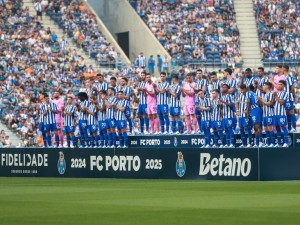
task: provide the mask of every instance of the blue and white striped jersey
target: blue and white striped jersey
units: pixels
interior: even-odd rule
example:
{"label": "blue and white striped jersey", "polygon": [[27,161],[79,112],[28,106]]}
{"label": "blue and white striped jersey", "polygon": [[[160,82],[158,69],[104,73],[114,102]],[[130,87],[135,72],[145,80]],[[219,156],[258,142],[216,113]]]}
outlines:
{"label": "blue and white striped jersey", "polygon": [[[168,105],[168,102],[169,94],[167,91],[163,93],[158,92],[157,97],[157,105]],[[160,83],[158,84],[158,88],[163,89],[161,90],[166,90],[170,85],[166,80],[164,83]]]}
{"label": "blue and white striped jersey", "polygon": [[80,120],[87,120],[87,116],[86,112],[83,112],[84,109],[85,111],[85,107],[89,107],[89,103],[90,104],[88,100],[85,100],[80,102],[80,107],[79,112],[80,110],[79,119]]}
{"label": "blue and white striped jersey", "polygon": [[220,80],[215,81],[217,82],[212,82],[211,84],[211,88],[210,92],[213,90],[217,89],[219,92],[220,94],[221,90],[221,84]]}
{"label": "blue and white striped jersey", "polygon": [[[99,109],[98,114],[98,116],[97,116],[99,123],[101,121],[105,121],[106,119],[106,113],[105,109],[102,113]],[[104,103],[102,99],[101,99],[98,103],[101,108],[103,107]]]}
{"label": "blue and white striped jersey", "polygon": [[[125,111],[122,111],[116,108],[116,120],[118,121],[122,120],[126,120],[125,113]],[[117,106],[122,108],[126,108],[127,104],[125,99],[121,100],[120,99],[117,103]]]}
{"label": "blue and white striped jersey", "polygon": [[45,105],[45,104],[43,101],[40,105],[39,121],[40,123],[44,123],[44,116],[42,110],[43,105]]}
{"label": "blue and white striped jersey", "polygon": [[195,106],[198,106],[199,104],[200,98],[198,94],[196,94],[194,98],[195,100]]}
{"label": "blue and white striped jersey", "polygon": [[245,96],[244,94],[240,93],[237,98],[237,102],[239,103],[239,109],[238,109],[240,112],[240,116],[241,118],[246,117],[248,116],[246,114],[245,111],[248,110],[248,102],[249,98],[246,92]]}
{"label": "blue and white striped jersey", "polygon": [[[210,120],[211,118],[211,114],[210,110],[201,110],[201,120],[206,121]],[[207,108],[207,107],[211,107],[210,99],[206,98],[203,99],[199,98],[199,106],[201,106]]]}
{"label": "blue and white striped jersey", "polygon": [[[274,115],[274,111],[273,106],[268,106],[264,104],[263,107],[263,117],[273,116]],[[264,96],[262,97],[265,102],[272,102],[274,98],[274,97],[273,93],[269,92],[270,93],[264,94]]]}
{"label": "blue and white striped jersey", "polygon": [[214,121],[221,121],[222,119],[221,112],[221,108],[219,104],[217,103],[219,103],[219,99],[217,99],[213,100],[215,99],[211,100],[211,120]]}
{"label": "blue and white striped jersey", "polygon": [[[147,103],[145,93],[143,91],[139,91],[138,95],[139,99],[139,104],[142,105],[146,105]],[[139,88],[145,88],[146,82],[139,82],[138,87]]]}
{"label": "blue and white striped jersey", "polygon": [[[100,82],[94,84],[96,87],[98,92],[102,90],[106,91],[107,93],[108,88],[108,84],[106,82],[98,83]],[[98,93],[97,96],[97,101],[100,101],[100,93]],[[93,94],[94,95],[95,95],[94,91]]]}
{"label": "blue and white striped jersey", "polygon": [[[115,119],[115,107],[108,108],[107,106],[106,111],[106,119]],[[112,96],[114,97],[109,97],[108,99],[108,103],[111,104],[116,104],[117,102],[117,101],[116,97]]]}
{"label": "blue and white striped jersey", "polygon": [[[229,89],[232,89],[233,87],[234,91],[231,95],[234,96],[236,94],[237,90],[236,87],[237,89],[237,81],[234,79],[227,79],[222,82],[226,84],[229,86]],[[224,93],[221,93],[221,97],[223,94]]]}
{"label": "blue and white striped jersey", "polygon": [[245,76],[244,81],[243,83],[248,87],[251,85],[255,86],[254,85],[255,78],[253,77],[250,78],[246,77]]}
{"label": "blue and white striped jersey", "polygon": [[180,107],[181,104],[180,99],[181,91],[178,89],[180,88],[179,84],[175,85],[170,86],[171,89],[173,93],[177,94],[177,95],[176,99],[174,96],[170,95],[170,107]]}
{"label": "blue and white striped jersey", "polygon": [[288,93],[289,97],[289,101],[294,101],[293,93],[292,92],[292,88],[290,87],[294,86],[295,81],[293,77],[289,74],[285,79],[286,83],[285,91]]}
{"label": "blue and white striped jersey", "polygon": [[96,105],[94,104],[90,104],[88,108],[90,112],[92,112],[96,114],[94,115],[88,114],[87,120],[87,124],[90,125],[96,125],[97,123],[97,121],[96,116],[97,118],[96,111],[97,113]]}
{"label": "blue and white striped jersey", "polygon": [[105,82],[101,82],[103,83],[97,83],[95,84],[97,88],[98,91],[104,90],[105,91],[109,90],[108,89],[108,84]]}
{"label": "blue and white striped jersey", "polygon": [[250,92],[247,92],[247,95],[250,101],[250,106],[251,110],[252,110],[259,107],[257,95],[253,92],[252,91],[248,91]]}
{"label": "blue and white striped jersey", "polygon": [[283,92],[277,92],[277,95],[279,99],[284,100],[284,104],[280,104],[279,102],[275,100],[274,109],[274,115],[277,116],[286,116],[286,112],[285,105],[286,101],[290,100],[289,99],[289,96],[287,92],[285,91],[281,91]]}
{"label": "blue and white striped jersey", "polygon": [[208,87],[208,81],[205,79],[198,80],[200,79],[198,79],[196,83],[197,83],[197,88],[202,90],[203,87],[206,87],[206,90],[204,94],[207,94],[209,92]]}
{"label": "blue and white striped jersey", "polygon": [[[222,102],[223,114],[223,119],[235,118],[234,114],[233,107],[230,107],[223,103]],[[228,94],[221,96],[221,100],[222,100],[227,103],[231,103],[233,104],[235,103],[232,95]]]}
{"label": "blue and white striped jersey", "polygon": [[70,112],[68,113],[72,113],[72,115],[71,116],[65,113],[64,114],[64,126],[74,126],[75,122],[74,124],[74,121],[75,116],[76,108],[74,105],[68,105],[65,107],[65,111]]}
{"label": "blue and white striped jersey", "polygon": [[[262,88],[265,83],[269,81],[269,80],[268,76],[264,76],[260,79],[261,78],[256,78],[257,82],[258,80],[258,85]],[[264,93],[263,95],[263,92],[258,89],[256,91],[257,96],[262,97],[263,97]]]}
{"label": "blue and white striped jersey", "polygon": [[146,65],[146,57],[143,55],[138,55],[137,60],[138,66],[145,67]]}
{"label": "blue and white striped jersey", "polygon": [[56,111],[58,110],[56,104],[54,103],[48,103],[50,104],[45,103],[42,108],[42,112],[45,113],[47,110],[47,114],[45,115],[44,116],[44,123],[45,125],[52,124],[56,124],[55,113],[47,109],[50,109]]}
{"label": "blue and white striped jersey", "polygon": [[237,81],[234,79],[227,79],[222,82],[226,84],[229,86],[229,89],[233,88],[236,89],[237,85]]}
{"label": "blue and white striped jersey", "polygon": [[129,99],[127,100],[125,100],[127,105],[125,106],[129,107],[130,106],[130,102],[132,98],[132,88],[128,86],[123,86],[125,87],[119,86],[116,87],[116,94],[115,92],[116,96],[118,91],[123,91],[124,95],[125,96],[129,96]]}

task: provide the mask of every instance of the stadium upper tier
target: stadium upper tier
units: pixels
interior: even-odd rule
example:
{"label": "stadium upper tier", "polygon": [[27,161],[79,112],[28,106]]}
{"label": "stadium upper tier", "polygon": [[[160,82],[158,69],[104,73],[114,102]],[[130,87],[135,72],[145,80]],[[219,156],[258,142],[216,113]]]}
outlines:
{"label": "stadium upper tier", "polygon": [[179,65],[190,63],[204,63],[207,65],[221,65],[234,64],[238,66],[242,66],[242,57],[240,49],[240,39],[233,2],[230,0],[215,1],[205,0],[158,0],[154,1],[142,0],[129,0],[131,4],[153,33],[168,51],[172,57],[178,60]]}
{"label": "stadium upper tier", "polygon": [[276,1],[270,0],[253,0],[256,13],[256,18],[257,24],[261,47],[261,56],[263,59],[265,65],[281,62],[291,65],[292,64],[298,65],[300,62],[300,4],[299,0],[280,0]]}
{"label": "stadium upper tier", "polygon": [[121,59],[120,54],[116,52],[115,47],[108,41],[99,28],[98,24],[96,20],[96,16],[79,0],[49,0],[48,3],[45,7],[46,12],[59,26],[62,29],[69,35],[78,46],[88,52],[90,57],[98,60],[101,66],[108,66],[117,62],[121,63]]}

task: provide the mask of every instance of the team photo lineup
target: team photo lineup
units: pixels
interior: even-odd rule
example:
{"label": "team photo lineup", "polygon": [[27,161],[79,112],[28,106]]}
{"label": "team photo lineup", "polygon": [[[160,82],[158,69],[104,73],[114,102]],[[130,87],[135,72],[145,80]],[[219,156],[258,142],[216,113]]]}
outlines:
{"label": "team photo lineup", "polygon": [[[68,147],[104,148],[109,147],[128,148],[128,136],[134,135],[133,126],[133,110],[139,119],[138,124],[139,129],[136,134],[141,135],[156,135],[203,134],[205,141],[204,148],[218,148],[235,148],[235,134],[240,133],[242,142],[241,147],[289,147],[289,141],[288,134],[296,132],[296,118],[294,110],[295,91],[294,86],[294,79],[289,73],[289,66],[277,65],[276,70],[276,76],[265,75],[264,68],[259,67],[255,77],[250,69],[246,69],[241,78],[236,79],[231,68],[224,69],[224,79],[218,79],[217,74],[213,72],[204,75],[202,70],[198,69],[195,73],[188,73],[181,82],[178,76],[172,76],[170,82],[167,81],[167,76],[166,72],[161,72],[159,81],[144,70],[139,73],[136,80],[132,81],[125,77],[119,78],[111,77],[108,83],[100,72],[94,80],[89,79],[85,82],[85,86],[81,88],[76,100],[70,96],[64,97],[58,92],[54,92],[51,101],[48,93],[41,93],[39,97],[40,102],[39,113],[39,129],[43,136],[44,147],[52,147],[52,134],[55,138],[54,146],[61,148],[65,134]],[[266,136],[266,142],[263,141],[263,132]]]}

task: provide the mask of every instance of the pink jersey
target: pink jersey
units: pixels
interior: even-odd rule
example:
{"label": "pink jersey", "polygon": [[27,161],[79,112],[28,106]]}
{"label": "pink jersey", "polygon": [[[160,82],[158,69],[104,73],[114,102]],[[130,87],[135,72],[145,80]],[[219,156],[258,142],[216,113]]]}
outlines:
{"label": "pink jersey", "polygon": [[[156,105],[157,105],[157,101],[156,96],[152,96],[149,94],[147,94],[147,105],[153,105],[151,106]],[[147,91],[152,92],[156,91],[155,90],[152,84],[146,83],[145,87]]]}
{"label": "pink jersey", "polygon": [[[186,94],[185,99],[185,105],[188,106],[186,105],[190,106],[194,106],[195,104],[195,95],[191,96]],[[183,89],[191,92],[194,93],[194,89],[190,86],[194,86],[197,84],[194,82],[192,83],[186,83],[183,88],[185,88]]]}
{"label": "pink jersey", "polygon": [[[274,77],[274,83],[278,84],[280,80],[285,80],[285,75],[280,75],[282,76],[276,75]],[[275,88],[274,86],[274,90],[277,91],[279,91]]]}
{"label": "pink jersey", "polygon": [[52,102],[56,104],[58,111],[59,112],[55,115],[56,117],[56,121],[57,123],[61,123],[62,121],[62,108],[64,105],[64,100],[61,98],[57,99],[53,99]]}

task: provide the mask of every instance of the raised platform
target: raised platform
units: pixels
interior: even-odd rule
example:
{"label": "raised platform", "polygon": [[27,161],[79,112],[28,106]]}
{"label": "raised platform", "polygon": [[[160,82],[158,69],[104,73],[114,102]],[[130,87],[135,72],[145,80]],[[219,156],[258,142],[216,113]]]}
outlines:
{"label": "raised platform", "polygon": [[149,148],[107,149],[40,149],[36,148],[16,149],[0,149],[0,176],[29,177],[60,177],[95,178],[127,178],[160,179],[221,180],[259,181],[276,180],[300,180],[300,148],[270,149],[214,149],[188,148],[175,147],[171,148]]}
{"label": "raised platform", "polygon": [[[203,147],[204,143],[204,136],[198,134],[194,135],[138,135],[129,137],[129,148],[147,148],[151,147],[163,149],[172,148],[199,148]],[[289,147],[300,147],[300,133],[290,133],[289,136]],[[240,135],[235,135],[236,143],[236,147],[239,147],[242,143]],[[263,135],[265,143],[266,141],[265,135]],[[211,145],[214,143],[211,137]],[[220,140],[218,144],[221,144]]]}

